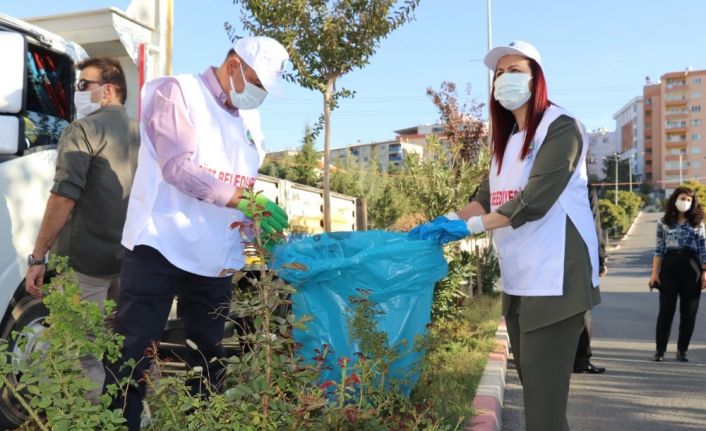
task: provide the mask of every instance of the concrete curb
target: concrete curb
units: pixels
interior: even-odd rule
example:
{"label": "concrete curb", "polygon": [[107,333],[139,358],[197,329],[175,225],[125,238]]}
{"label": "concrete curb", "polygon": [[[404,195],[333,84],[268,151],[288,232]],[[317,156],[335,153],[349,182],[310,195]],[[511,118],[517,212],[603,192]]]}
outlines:
{"label": "concrete curb", "polygon": [[502,412],[506,373],[509,341],[505,320],[501,317],[496,334],[496,348],[489,355],[484,372],[476,392],[472,407],[479,413],[468,420],[464,431],[500,431],[502,426]]}

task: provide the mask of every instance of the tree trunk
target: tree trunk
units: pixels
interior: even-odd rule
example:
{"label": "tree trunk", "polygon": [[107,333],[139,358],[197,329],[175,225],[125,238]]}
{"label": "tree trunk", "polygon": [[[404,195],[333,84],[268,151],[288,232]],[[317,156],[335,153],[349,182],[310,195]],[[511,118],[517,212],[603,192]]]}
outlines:
{"label": "tree trunk", "polygon": [[324,157],[323,194],[323,227],[325,232],[331,232],[331,227],[330,191],[330,121],[331,109],[330,105],[333,87],[335,80],[329,77],[324,94]]}

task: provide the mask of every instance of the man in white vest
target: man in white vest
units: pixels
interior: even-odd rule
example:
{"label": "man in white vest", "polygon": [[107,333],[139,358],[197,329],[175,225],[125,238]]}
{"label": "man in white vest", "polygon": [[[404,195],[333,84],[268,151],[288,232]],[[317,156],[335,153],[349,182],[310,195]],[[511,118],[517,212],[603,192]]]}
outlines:
{"label": "man in white vest", "polygon": [[[121,281],[122,290],[119,298],[116,331],[126,337],[122,360],[111,366],[112,375],[106,381],[106,386],[130,374],[139,384],[128,389],[124,398],[114,399],[113,408],[123,408],[130,431],[139,429],[145,385],[139,382],[150,361],[143,359],[145,350],[161,337],[175,294],[178,298],[188,338],[199,351],[188,350],[186,360],[192,366],[201,366],[216,385],[224,370],[219,361],[210,361],[225,356],[221,343],[232,292],[230,271],[244,267],[243,248],[239,223],[252,216],[252,199],[263,209],[261,227],[265,232],[276,232],[288,227],[285,211],[262,196],[249,193],[264,155],[259,113],[256,109],[270,93],[281,95],[281,79],[288,54],[281,44],[268,37],[250,37],[237,40],[220,67],[210,67],[200,74],[158,78],[147,83],[142,92],[141,145],[122,241],[126,250]],[[131,370],[121,370],[121,364],[130,359],[136,360],[137,366]]]}

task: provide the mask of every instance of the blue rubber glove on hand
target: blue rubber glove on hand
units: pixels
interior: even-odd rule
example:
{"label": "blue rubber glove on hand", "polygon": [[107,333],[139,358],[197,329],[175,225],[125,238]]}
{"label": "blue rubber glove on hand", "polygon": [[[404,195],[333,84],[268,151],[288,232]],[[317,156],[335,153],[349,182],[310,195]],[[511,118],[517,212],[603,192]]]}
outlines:
{"label": "blue rubber glove on hand", "polygon": [[461,220],[456,213],[452,212],[446,215],[437,217],[429,222],[425,223],[414,228],[409,232],[408,236],[410,239],[429,240],[433,240],[442,245],[452,241],[460,240],[470,235],[474,235],[484,232],[486,229],[481,216],[473,216],[467,221]]}
{"label": "blue rubber glove on hand", "polygon": [[413,228],[408,234],[409,239],[433,240],[442,245],[454,241],[462,239],[470,235],[466,222],[462,220],[452,220],[445,216],[440,216],[428,222]]}

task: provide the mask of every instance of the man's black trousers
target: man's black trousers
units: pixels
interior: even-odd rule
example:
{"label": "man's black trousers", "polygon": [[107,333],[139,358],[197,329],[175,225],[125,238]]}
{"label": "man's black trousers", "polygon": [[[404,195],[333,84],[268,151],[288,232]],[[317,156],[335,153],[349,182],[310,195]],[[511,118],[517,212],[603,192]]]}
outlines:
{"label": "man's black trousers", "polygon": [[106,386],[130,374],[131,369],[121,369],[124,361],[134,359],[137,365],[132,371],[132,376],[139,384],[128,389],[125,398],[121,396],[113,400],[113,408],[125,408],[124,413],[131,431],[139,430],[143,399],[146,389],[143,374],[149,369],[151,361],[145,357],[145,351],[161,338],[175,296],[178,296],[180,313],[188,337],[198,348],[198,352],[188,348],[185,359],[191,367],[200,366],[213,383],[224,374],[220,361],[210,361],[213,357],[220,358],[226,356],[221,343],[223,338],[225,320],[228,313],[232,292],[231,277],[217,278],[200,276],[177,268],[155,249],[147,246],[136,246],[133,251],[126,250],[121,279],[121,290],[117,306],[116,331],[125,337],[122,360],[115,364],[109,364],[106,379]]}

